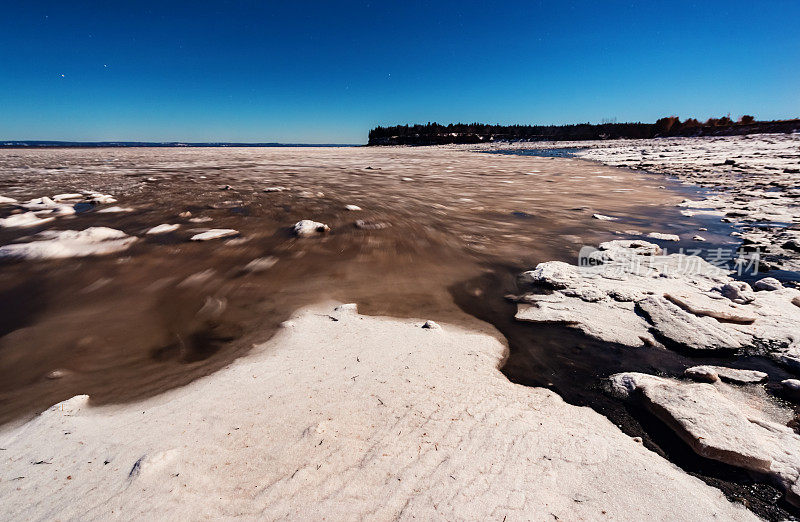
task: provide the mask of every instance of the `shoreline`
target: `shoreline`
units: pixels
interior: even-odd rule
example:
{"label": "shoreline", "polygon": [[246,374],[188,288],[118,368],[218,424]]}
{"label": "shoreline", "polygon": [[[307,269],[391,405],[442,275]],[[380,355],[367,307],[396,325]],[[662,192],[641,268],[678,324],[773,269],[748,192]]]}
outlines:
{"label": "shoreline", "polygon": [[[452,283],[447,286],[446,293],[426,305],[435,320],[449,322],[456,320],[459,324],[488,333],[497,340],[519,345],[520,337],[515,330],[525,330],[523,337],[532,337],[521,345],[535,351],[535,358],[552,351],[551,371],[568,373],[575,371],[575,365],[594,365],[588,375],[579,372],[571,376],[572,382],[565,387],[565,382],[547,383],[545,372],[540,368],[528,369],[520,375],[519,353],[511,353],[512,357],[516,355],[516,369],[501,362],[502,370],[512,381],[534,386],[546,386],[562,394],[569,404],[586,404],[622,427],[629,437],[641,437],[648,450],[661,457],[679,463],[687,474],[700,476],[706,483],[717,486],[730,498],[744,498],[753,503],[763,502],[757,496],[769,497],[775,490],[757,491],[754,486],[748,486],[746,476],[736,474],[730,469],[716,470],[705,461],[697,472],[692,470],[692,457],[680,456],[681,451],[680,442],[663,440],[647,434],[654,426],[645,427],[648,421],[641,415],[625,411],[620,403],[607,407],[612,401],[604,396],[602,391],[590,390],[581,394],[580,386],[596,387],[598,376],[603,379],[614,371],[648,370],[648,362],[662,370],[667,366],[681,371],[689,359],[671,351],[649,354],[620,352],[618,347],[588,342],[585,338],[572,334],[565,334],[566,327],[539,327],[521,326],[513,320],[513,312],[500,317],[496,314],[505,310],[504,293],[518,291],[513,282],[517,274],[528,268],[532,268],[538,263],[554,259],[573,260],[571,250],[577,250],[576,245],[569,246],[569,242],[580,244],[598,237],[628,237],[631,227],[643,227],[642,234],[648,231],[669,232],[671,227],[681,228],[683,235],[692,226],[697,227],[699,216],[683,216],[662,200],[656,203],[642,199],[641,206],[628,208],[620,216],[623,221],[606,223],[597,220],[587,219],[589,226],[598,225],[602,230],[583,231],[582,236],[556,237],[551,240],[559,242],[558,246],[540,250],[513,263],[498,264],[501,256],[494,258],[493,273],[486,273],[486,264],[481,270],[486,275],[502,279],[507,270],[512,282],[508,285],[500,283],[493,286],[472,285],[465,275],[477,273],[475,269],[449,274]],[[632,170],[621,170],[616,167],[603,167],[583,158],[552,160],[544,158],[506,161],[499,159],[500,165],[493,165],[494,159],[469,156],[470,151],[459,148],[453,149],[448,148],[438,154],[443,157],[460,158],[482,168],[493,167],[505,173],[496,183],[519,183],[520,178],[510,176],[523,174],[538,182],[533,187],[540,189],[548,187],[548,183],[558,183],[561,176],[584,179],[586,174],[598,174],[593,181],[606,188],[609,195],[626,192],[633,183],[648,187],[657,183],[650,173],[644,176],[639,172]],[[342,288],[331,292],[327,289],[317,295],[347,302],[356,301],[363,310],[371,316],[390,315],[399,321],[398,317],[417,316],[420,311],[413,303],[417,296],[408,303],[387,305],[385,296],[374,288],[366,292],[362,289],[355,291]],[[670,194],[669,201],[681,199],[674,195],[673,188],[684,194],[701,193],[707,189],[691,187],[664,180],[664,185],[670,185],[670,191],[664,191],[665,186],[651,192],[660,196]],[[718,216],[710,216],[708,226],[710,231],[705,234],[710,238],[715,236],[727,237],[728,229],[733,229],[727,224],[719,224]],[[316,247],[337,239],[341,226],[334,221],[325,220],[334,223],[334,234],[329,237],[311,240],[305,243],[308,252],[321,252]],[[191,379],[196,383],[215,378],[217,372],[204,376],[192,376],[185,382],[186,388],[158,393],[152,400],[170,396],[175,392],[194,386]],[[509,222],[517,226],[540,217],[535,214],[520,212],[518,217],[515,211],[510,213],[518,222]],[[235,365],[242,360],[248,360],[254,354],[245,346],[228,364]],[[106,406],[101,408],[125,408],[139,403],[139,398],[134,395],[123,400],[121,404]],[[763,506],[757,505],[752,509],[759,514],[771,513],[772,505],[768,499]],[[253,280],[249,275],[238,284],[245,283],[249,286],[264,285],[261,280]],[[565,208],[570,212],[581,211],[575,215],[585,214],[598,207]],[[249,342],[259,334],[253,329],[254,336],[246,336],[234,342],[240,344]],[[592,356],[583,357],[569,353],[577,348]],[[427,187],[432,186],[418,178],[410,187],[420,184]],[[493,303],[485,304],[486,310],[481,310],[480,302],[493,299]],[[661,244],[671,247],[683,244],[662,241]],[[627,184],[625,189],[615,189],[623,179]],[[724,359],[709,359],[712,364],[724,363]],[[238,273],[229,264],[226,270],[229,274]],[[276,237],[281,243],[288,240],[283,234]],[[214,291],[215,286],[202,288],[203,292]],[[279,314],[271,318],[273,323],[283,317]],[[205,272],[197,272],[188,276],[187,280]],[[324,286],[316,284],[310,288],[321,290]],[[338,196],[342,203],[353,199]],[[268,329],[257,330],[265,335],[269,333]],[[300,301],[297,306],[303,308],[308,305]],[[607,358],[616,356],[612,365]],[[489,326],[479,320],[487,321],[495,326]],[[713,226],[712,221],[717,221],[718,230]],[[493,215],[492,219],[498,219],[502,214]],[[407,151],[403,153],[414,155],[414,151]],[[356,200],[359,204],[366,206],[362,200]],[[519,165],[508,170],[508,165]],[[243,229],[248,236],[252,232]],[[384,278],[389,274],[384,273],[380,276]],[[235,282],[241,275],[232,278]],[[298,273],[306,272],[298,268]],[[508,323],[515,325],[509,329]],[[613,364],[621,367],[613,369]],[[287,315],[293,312],[284,310]],[[99,402],[109,403],[107,399]]]}

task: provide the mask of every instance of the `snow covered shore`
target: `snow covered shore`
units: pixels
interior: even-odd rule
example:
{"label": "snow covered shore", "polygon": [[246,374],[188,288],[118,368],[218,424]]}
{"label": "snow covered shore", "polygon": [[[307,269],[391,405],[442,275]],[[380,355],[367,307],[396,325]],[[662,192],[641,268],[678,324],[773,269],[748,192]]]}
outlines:
{"label": "snow covered shore", "polygon": [[512,384],[497,370],[507,350],[497,338],[445,325],[440,329],[422,329],[422,322],[361,316],[351,307],[326,304],[302,310],[277,336],[220,372],[145,402],[93,408],[82,395],[56,405],[28,423],[0,431],[0,494],[4,519],[77,518],[199,518],[203,517],[372,519],[415,518],[526,520],[561,519],[756,519],[744,506],[728,502],[721,493],[648,450],[593,410],[568,405],[551,391]]}
{"label": "snow covered shore", "polygon": [[[757,292],[747,283],[733,280],[729,274],[698,257],[676,254],[664,255],[658,245],[644,241],[618,240],[602,243],[599,249],[588,249],[580,267],[557,261],[546,262],[520,275],[520,282],[530,291],[518,297],[517,320],[544,323],[561,323],[582,330],[586,335],[633,349],[645,345],[674,348],[704,355],[715,352],[769,357],[796,373],[800,367],[800,290],[785,287],[777,280],[768,277],[756,282]],[[686,370],[685,377],[712,384],[695,384],[638,373],[622,373],[611,377],[613,394],[642,404],[687,443],[698,455],[736,466],[767,477],[786,492],[786,500],[800,506],[800,438],[788,424],[795,414],[758,385],[768,379],[767,373],[715,366],[697,366]],[[745,385],[740,391],[723,384],[719,380]]]}
{"label": "snow covered shore", "polygon": [[490,147],[511,150],[532,149],[575,149],[574,156],[613,166],[660,173],[676,177],[684,183],[709,189],[714,192],[703,199],[681,203],[684,215],[711,214],[733,224],[749,250],[760,250],[762,268],[800,271],[800,137],[800,133],[787,134],[765,134],[740,136],[563,142],[547,142],[494,145]]}

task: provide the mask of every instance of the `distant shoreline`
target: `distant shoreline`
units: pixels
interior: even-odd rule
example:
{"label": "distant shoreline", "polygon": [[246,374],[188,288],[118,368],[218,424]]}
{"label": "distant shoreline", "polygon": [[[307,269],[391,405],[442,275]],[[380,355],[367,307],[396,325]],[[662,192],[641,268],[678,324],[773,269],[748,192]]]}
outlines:
{"label": "distant shoreline", "polygon": [[358,144],[306,144],[284,143],[258,143],[216,142],[164,142],[110,141],[87,142],[73,141],[20,140],[9,140],[0,142],[0,149],[35,149],[62,148],[180,148],[217,147],[223,148],[240,147],[266,148],[283,147],[352,147],[363,146]]}

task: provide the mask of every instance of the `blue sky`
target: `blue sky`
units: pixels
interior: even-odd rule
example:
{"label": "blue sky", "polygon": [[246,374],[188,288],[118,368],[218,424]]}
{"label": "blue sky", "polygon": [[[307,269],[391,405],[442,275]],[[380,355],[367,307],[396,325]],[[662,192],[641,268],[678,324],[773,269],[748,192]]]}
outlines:
{"label": "blue sky", "polygon": [[800,1],[592,2],[419,2],[408,0],[363,2],[170,2],[6,2],[0,12],[0,139],[244,141],[363,143],[371,126],[414,122],[571,123],[615,118],[619,121],[650,121],[671,114],[688,117],[753,114],[760,119],[800,117]]}

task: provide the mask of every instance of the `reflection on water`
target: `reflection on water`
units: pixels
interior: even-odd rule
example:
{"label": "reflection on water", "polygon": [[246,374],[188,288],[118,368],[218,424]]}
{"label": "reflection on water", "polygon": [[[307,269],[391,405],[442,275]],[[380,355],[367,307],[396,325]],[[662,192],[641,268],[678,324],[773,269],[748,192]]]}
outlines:
{"label": "reflection on water", "polygon": [[[98,403],[128,400],[157,393],[214,371],[263,341],[299,306],[326,299],[358,302],[362,313],[426,317],[481,326],[454,303],[450,288],[502,267],[527,268],[548,259],[573,260],[581,246],[610,238],[614,232],[630,229],[667,232],[693,226],[672,207],[682,194],[657,187],[666,183],[663,178],[599,166],[575,159],[487,155],[456,148],[363,148],[215,149],[146,149],[0,150],[0,195],[22,200],[87,189],[113,195],[131,212],[99,213],[100,205],[32,229],[0,229],[0,244],[7,244],[45,229],[80,229],[104,225],[140,237],[133,247],[123,253],[102,257],[2,264],[0,281],[0,422],[30,413],[78,393],[88,393]],[[292,238],[289,228],[301,218],[328,223],[332,233],[316,238]],[[210,228],[234,228],[241,237],[194,243],[187,238]],[[158,224],[181,224],[176,231],[161,235],[143,234]],[[613,223],[590,218],[593,212],[618,217]],[[477,287],[472,299],[490,299]],[[1,206],[0,217],[8,215],[14,207]],[[487,304],[505,310],[506,302]],[[363,210],[346,210],[345,205],[356,205]]]}

